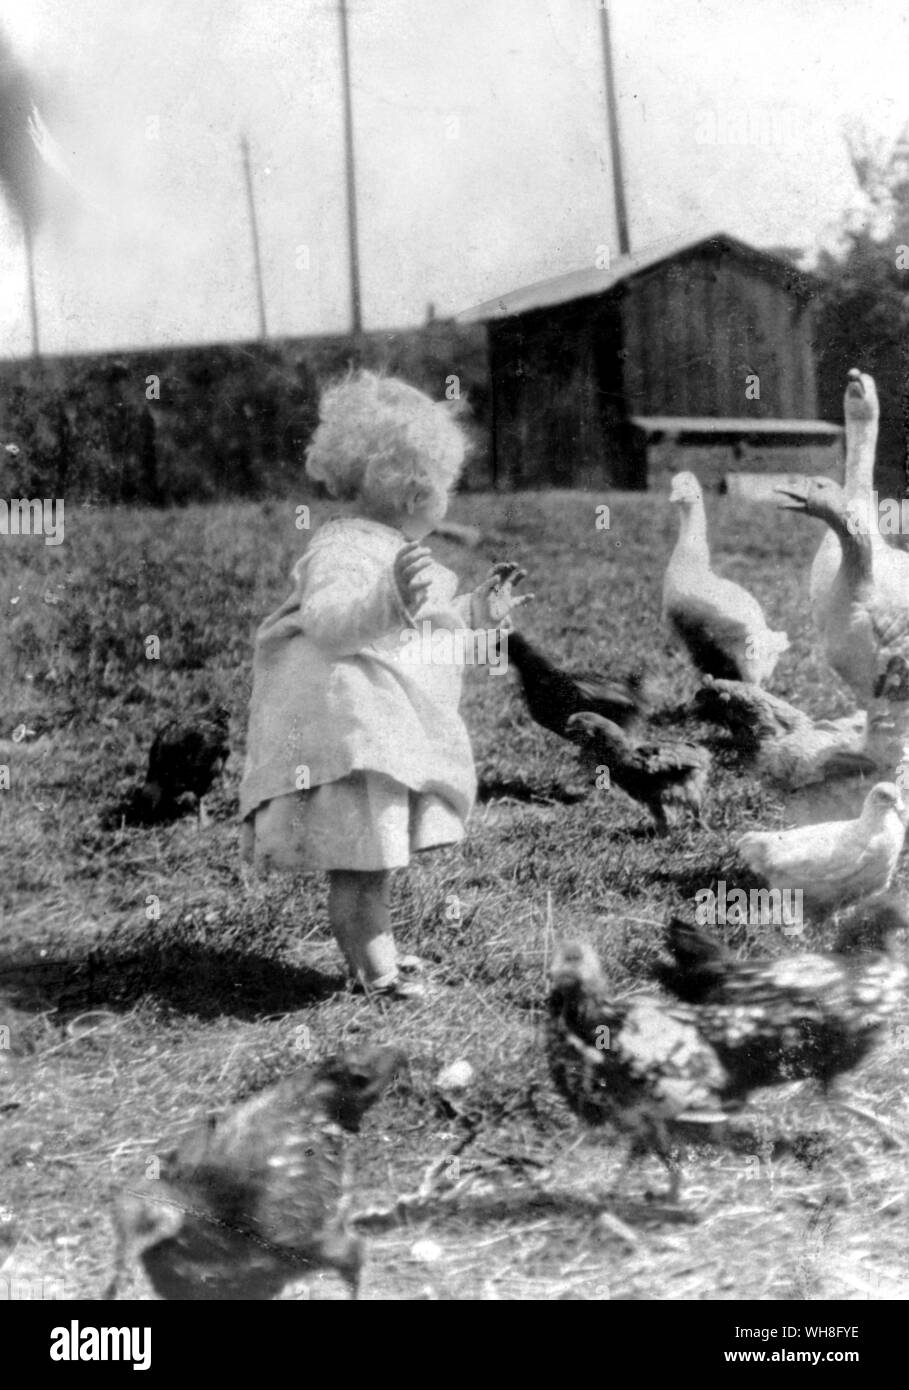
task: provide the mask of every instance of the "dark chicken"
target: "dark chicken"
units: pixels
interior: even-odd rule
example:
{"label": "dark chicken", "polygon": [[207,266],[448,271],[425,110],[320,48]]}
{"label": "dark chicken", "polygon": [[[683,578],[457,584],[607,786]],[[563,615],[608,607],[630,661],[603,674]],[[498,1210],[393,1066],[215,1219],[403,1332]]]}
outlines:
{"label": "dark chicken", "polygon": [[631,727],[643,713],[646,705],[642,673],[638,671],[618,672],[612,676],[596,673],[570,673],[555,666],[518,631],[509,628],[507,635],[507,655],[517,668],[531,717],[541,726],[562,737],[567,737],[566,723],[571,716],[584,711],[594,711],[624,728]]}
{"label": "dark chicken", "polygon": [[608,1127],[630,1141],[628,1163],[653,1152],[671,1173],[670,1201],[678,1196],[681,1174],[672,1149],[681,1131],[691,1138],[691,1124],[706,1129],[725,1120],[720,1099],[729,1081],[713,1047],[699,1033],[694,1010],[643,999],[618,1002],[609,999],[599,961],[591,947],[583,943],[565,943],[557,948],[551,971],[547,1035],[547,1056],[553,1083],[574,1112],[587,1124]]}
{"label": "dark chicken", "polygon": [[302,1070],[236,1106],[217,1122],[200,1125],[163,1162],[160,1180],[143,1184],[142,1189],[121,1194],[116,1207],[117,1255],[113,1280],[105,1296],[113,1298],[129,1258],[139,1256],[156,1293],[168,1300],[269,1300],[289,1284],[322,1269],[337,1270],[357,1297],[363,1254],[361,1241],[348,1230],[343,1211],[344,1183],[343,1132],[357,1133],[364,1114],[377,1100],[405,1058],[395,1047],[366,1049]]}
{"label": "dark chicken", "polygon": [[148,825],[171,821],[191,810],[201,811],[202,799],[210,790],[223,769],[229,755],[227,711],[220,707],[212,716],[173,720],[157,733],[152,743],[144,785],[134,790],[111,816],[112,821],[135,825]]}
{"label": "dark chicken", "polygon": [[750,1089],[814,1077],[826,1089],[836,1076],[854,1068],[867,1056],[905,999],[909,973],[893,948],[909,927],[903,908],[892,898],[877,898],[858,905],[844,923],[833,953],[804,953],[768,960],[737,960],[704,929],[675,918],[669,925],[666,942],[674,963],[658,966],[654,973],[666,989],[682,1000],[697,1006],[701,1034],[714,1048],[732,1080],[725,1096],[742,1100]]}
{"label": "dark chicken", "polygon": [[582,760],[592,775],[594,769],[603,766],[608,769],[610,782],[647,808],[661,830],[680,823],[690,814],[699,820],[711,762],[709,753],[699,745],[682,741],[667,741],[656,743],[637,743],[612,722],[593,713],[585,712],[571,716],[566,727],[566,734],[582,749]]}
{"label": "dark chicken", "polygon": [[889,769],[886,763],[877,764],[863,745],[865,719],[862,713],[833,720],[815,720],[789,703],[756,685],[738,681],[718,680],[706,677],[695,697],[694,712],[698,717],[726,726],[734,736],[737,752],[753,762],[757,771],[772,778],[789,790],[838,778],[871,774]]}

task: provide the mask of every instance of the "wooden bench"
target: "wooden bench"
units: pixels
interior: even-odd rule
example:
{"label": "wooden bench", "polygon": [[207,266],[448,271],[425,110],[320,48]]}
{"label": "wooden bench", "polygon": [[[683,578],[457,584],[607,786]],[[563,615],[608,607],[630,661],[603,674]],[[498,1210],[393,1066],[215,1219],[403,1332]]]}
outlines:
{"label": "wooden bench", "polygon": [[647,443],[672,442],[683,444],[762,444],[770,447],[791,445],[832,444],[844,434],[842,426],[819,420],[650,416],[631,416],[628,422],[644,435]]}
{"label": "wooden bench", "polygon": [[[625,422],[624,449],[633,466],[633,473],[650,486],[657,476],[686,467],[686,461],[674,454],[675,447],[702,451],[687,465],[696,472],[703,486],[709,490],[766,492],[767,488],[737,480],[771,473],[778,485],[783,476],[798,473],[822,473],[838,477],[843,426],[819,420],[665,416],[631,416]],[[791,450],[806,452],[793,458]]]}

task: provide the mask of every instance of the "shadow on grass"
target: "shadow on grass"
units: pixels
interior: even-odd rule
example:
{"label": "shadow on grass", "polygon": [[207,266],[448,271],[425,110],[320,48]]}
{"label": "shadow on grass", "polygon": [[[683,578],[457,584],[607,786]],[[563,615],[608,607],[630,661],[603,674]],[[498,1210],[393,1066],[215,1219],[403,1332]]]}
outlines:
{"label": "shadow on grass", "polygon": [[589,789],[582,786],[572,786],[554,782],[535,786],[518,779],[507,779],[485,778],[478,785],[477,802],[484,803],[497,799],[507,799],[531,803],[549,803],[572,804],[585,800],[589,793]]}
{"label": "shadow on grass", "polygon": [[248,1020],[280,1013],[290,1013],[326,998],[342,987],[341,979],[310,968],[239,950],[196,943],[158,941],[118,955],[107,947],[78,958],[30,961],[0,969],[0,1000],[32,1013],[54,1011],[56,1023],[91,1009],[106,1008],[125,1012],[144,1000],[152,999],[171,1009],[203,1019],[227,1016]]}
{"label": "shadow on grass", "polygon": [[529,1216],[560,1216],[593,1222],[599,1215],[613,1216],[629,1227],[647,1227],[664,1224],[696,1224],[699,1218],[683,1206],[671,1205],[657,1196],[621,1197],[609,1193],[587,1194],[538,1188],[528,1186],[509,1193],[503,1192],[464,1197],[454,1203],[441,1197],[434,1201],[430,1198],[416,1208],[393,1212],[354,1214],[351,1221],[360,1230],[388,1230],[416,1219],[432,1218],[434,1222],[446,1217],[460,1225],[481,1227],[491,1224],[525,1219]]}

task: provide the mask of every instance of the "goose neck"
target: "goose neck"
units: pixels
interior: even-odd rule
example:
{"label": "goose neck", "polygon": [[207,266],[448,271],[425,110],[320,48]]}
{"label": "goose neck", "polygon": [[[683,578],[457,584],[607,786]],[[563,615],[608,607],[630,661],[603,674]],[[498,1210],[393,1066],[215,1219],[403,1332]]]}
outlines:
{"label": "goose neck", "polygon": [[873,489],[875,456],[878,431],[878,424],[877,420],[854,421],[846,421],[846,450],[844,488],[847,497],[851,498],[864,492],[869,492]]}
{"label": "goose neck", "polygon": [[707,533],[706,515],[702,499],[685,505],[681,509],[678,550],[709,563],[709,549]]}

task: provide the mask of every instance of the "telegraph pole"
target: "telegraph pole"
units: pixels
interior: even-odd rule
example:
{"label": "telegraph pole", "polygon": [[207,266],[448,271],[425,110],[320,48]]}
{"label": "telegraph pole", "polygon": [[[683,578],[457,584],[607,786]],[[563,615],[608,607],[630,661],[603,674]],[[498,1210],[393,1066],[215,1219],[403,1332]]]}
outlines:
{"label": "telegraph pole", "polygon": [[257,297],[260,339],[264,340],[268,337],[257,219],[254,192],[250,162],[248,138],[243,134],[240,138],[241,155],[243,164],[248,206],[252,245],[255,282]]}
{"label": "telegraph pole", "polygon": [[341,35],[342,75],[343,90],[349,251],[351,314],[351,330],[355,340],[360,338],[362,331],[362,304],[360,276],[352,111],[349,45],[346,0],[339,0],[339,15]]}
{"label": "telegraph pole", "polygon": [[604,59],[604,68],[607,108],[607,122],[611,156],[615,210],[620,255],[630,252],[630,243],[623,173],[617,102],[611,47],[609,17],[606,0],[600,0],[600,10]]}
{"label": "telegraph pole", "polygon": [[40,358],[40,350],[33,250],[33,232],[28,215],[22,219],[26,267],[28,302],[31,328],[32,356],[36,359]]}

